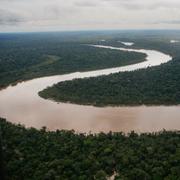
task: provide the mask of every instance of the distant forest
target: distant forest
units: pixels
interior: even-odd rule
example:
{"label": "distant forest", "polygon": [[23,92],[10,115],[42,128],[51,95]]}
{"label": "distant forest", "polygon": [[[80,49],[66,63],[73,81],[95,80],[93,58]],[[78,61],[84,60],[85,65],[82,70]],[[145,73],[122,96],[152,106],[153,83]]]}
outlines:
{"label": "distant forest", "polygon": [[[147,34],[147,36],[140,35],[129,38],[129,41],[135,42],[133,48],[144,48],[158,50],[165,53],[169,54],[173,57],[172,61],[157,67],[153,67],[132,72],[126,72],[114,74],[107,76],[102,76],[93,78],[89,78],[76,80],[63,82],[59,83],[40,92],[39,95],[44,98],[49,99],[47,98],[53,99],[57,101],[69,102],[81,104],[88,104],[97,106],[116,105],[140,105],[144,104],[151,105],[158,105],[162,104],[169,105],[173,105],[180,104],[180,47],[180,43],[170,43],[170,38],[180,39],[180,36],[176,35],[175,37],[171,34],[161,35],[157,35]],[[121,45],[118,43],[117,38],[114,38],[100,43],[106,45],[111,45],[117,47]]]}
{"label": "distant forest", "polygon": [[143,133],[138,135],[134,131],[126,135],[120,132],[116,133],[110,132],[106,134],[104,133],[94,134],[77,134],[73,131],[58,130],[53,132],[48,132],[45,127],[40,130],[33,128],[26,128],[20,125],[14,125],[8,122],[4,119],[0,119],[1,134],[0,153],[1,176],[9,180],[18,180],[22,179],[29,180],[78,180],[105,180],[114,174],[116,180],[179,180],[180,174],[180,132],[163,131],[158,133]]}
{"label": "distant forest", "polygon": [[[88,39],[88,37],[82,35],[70,33],[71,34],[61,33],[39,33],[30,34],[0,34],[0,88],[6,87],[10,84],[14,84],[20,81],[32,79],[38,77],[62,74],[79,71],[84,71],[114,67],[132,64],[144,61],[146,56],[145,54],[132,52],[127,52],[112,50],[102,49],[88,46],[88,44],[102,42],[96,39],[93,42],[82,39]],[[91,36],[94,37],[93,33]]]}

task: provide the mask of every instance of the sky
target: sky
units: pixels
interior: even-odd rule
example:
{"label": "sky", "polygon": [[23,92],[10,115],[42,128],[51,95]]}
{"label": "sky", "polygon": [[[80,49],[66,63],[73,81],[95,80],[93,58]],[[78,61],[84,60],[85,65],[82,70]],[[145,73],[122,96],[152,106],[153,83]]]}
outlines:
{"label": "sky", "polygon": [[62,31],[85,30],[124,29],[180,29],[180,0],[0,0],[0,32],[18,32],[41,31]]}

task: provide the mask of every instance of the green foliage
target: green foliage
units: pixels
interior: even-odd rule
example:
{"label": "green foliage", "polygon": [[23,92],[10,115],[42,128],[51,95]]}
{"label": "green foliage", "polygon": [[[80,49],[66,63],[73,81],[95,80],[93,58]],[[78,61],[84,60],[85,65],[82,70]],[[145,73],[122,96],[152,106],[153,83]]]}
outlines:
{"label": "green foliage", "polygon": [[164,131],[157,133],[148,134],[148,133],[139,135],[134,132],[125,135],[122,133],[102,133],[91,135],[93,134],[77,134],[72,131],[58,130],[54,132],[47,131],[46,128],[39,130],[32,128],[27,129],[20,125],[14,125],[1,118],[0,120],[0,124],[2,136],[2,153],[5,166],[6,178],[15,180],[24,179],[39,180],[44,179],[49,180],[70,179],[74,180],[78,179],[82,180],[93,179],[103,180],[115,174],[115,179],[131,180],[148,179],[156,180],[167,179],[178,180],[180,176],[180,132],[172,132]]}
{"label": "green foliage", "polygon": [[63,33],[55,33],[57,34],[50,33],[45,35],[41,34],[38,37],[36,33],[32,34],[6,35],[7,34],[0,35],[0,88],[4,87],[12,83],[16,83],[16,82],[30,79],[43,76],[47,76],[59,74],[63,74],[72,72],[81,71],[100,69],[119,66],[131,64],[141,62],[145,60],[145,54],[130,52],[122,52],[114,50],[108,50],[92,47],[89,46],[81,41],[80,40],[81,35],[78,39],[74,40],[75,36],[69,41],[71,34],[67,35],[63,37]]}
{"label": "green foliage", "polygon": [[[116,105],[140,105],[144,104],[151,105],[157,105],[164,104],[169,105],[180,104],[180,70],[180,43],[174,44],[170,44],[169,41],[158,37],[154,35],[149,37],[140,36],[140,37],[129,40],[135,42],[134,48],[140,48],[155,49],[174,56],[172,61],[157,67],[153,67],[132,72],[126,72],[97,77],[94,78],[78,79],[71,81],[62,82],[55,85],[40,92],[39,95],[44,98],[48,98],[53,99],[57,101],[69,102],[81,104],[89,104],[97,106]],[[120,46],[117,42],[117,38],[105,42],[105,45]],[[165,38],[173,36],[171,34]],[[178,38],[179,36],[175,37]]]}
{"label": "green foliage", "polygon": [[180,70],[180,62],[179,58],[167,64],[154,68],[150,68],[133,72],[129,72],[114,74],[107,76],[102,76],[94,78],[82,79],[78,79],[71,81],[61,82],[38,93],[44,98],[49,98],[58,101],[70,102],[82,104],[91,104],[96,106],[113,105],[125,105],[154,104],[158,105],[161,104],[168,104],[166,105],[175,104],[180,104]]}

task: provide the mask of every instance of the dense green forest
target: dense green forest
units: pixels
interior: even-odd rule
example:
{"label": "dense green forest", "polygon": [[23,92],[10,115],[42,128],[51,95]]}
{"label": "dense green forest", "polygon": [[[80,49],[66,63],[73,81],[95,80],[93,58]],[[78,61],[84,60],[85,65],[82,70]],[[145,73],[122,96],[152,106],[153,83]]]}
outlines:
{"label": "dense green forest", "polygon": [[[152,36],[148,35],[151,37],[146,37],[132,38],[135,43],[134,48],[139,48],[143,47],[146,48],[159,50],[165,53],[171,54],[173,58],[172,61],[157,67],[153,67],[142,70],[131,72],[127,72],[114,74],[107,76],[101,76],[99,77],[82,79],[58,83],[52,87],[48,88],[38,94],[44,98],[48,98],[53,99],[57,101],[69,102],[83,104],[90,104],[98,106],[113,105],[135,105],[146,104],[150,105],[155,104],[155,105],[164,104],[169,105],[176,104],[180,104],[180,50],[180,43],[173,44],[169,43],[169,40],[162,37]],[[103,43],[107,45],[120,46],[117,42],[117,39],[112,39]]]}
{"label": "dense green forest", "polygon": [[[77,34],[73,35],[64,33],[39,33],[41,34],[36,33],[34,34],[6,34],[0,35],[0,88],[4,87],[12,83],[16,83],[16,82],[30,79],[38,77],[60,74],[63,74],[71,72],[93,70],[132,64],[144,61],[146,56],[145,54],[132,52],[127,52],[112,50],[102,49],[89,46],[86,44],[91,42],[81,40],[83,32],[81,36]],[[93,42],[99,42],[98,40]]]}
{"label": "dense green forest", "polygon": [[150,104],[148,105],[157,104],[155,105],[164,104],[168,105],[175,104],[180,104],[180,59],[175,59],[170,63],[154,68],[150,68],[133,72],[127,72],[109,75],[110,76],[102,76],[93,78],[81,79],[70,81],[61,82],[38,93],[44,98],[48,98],[53,99],[57,101],[69,102],[83,104],[90,104],[98,106],[111,105],[129,105]]}
{"label": "dense green forest", "polygon": [[116,175],[115,179],[132,180],[164,180],[178,180],[180,176],[180,132],[172,132],[164,131],[157,133],[144,133],[139,135],[134,132],[127,134],[110,132],[106,134],[102,133],[96,134],[78,134],[73,131],[58,130],[53,132],[48,132],[45,127],[40,130],[33,128],[26,128],[20,125],[15,125],[8,122],[4,119],[0,119],[1,137],[1,155],[0,159],[1,169],[1,175],[10,180],[18,180],[23,179],[28,180],[40,180],[44,179],[49,180],[62,179],[73,180],[86,180],[91,179],[104,180],[115,173]]}

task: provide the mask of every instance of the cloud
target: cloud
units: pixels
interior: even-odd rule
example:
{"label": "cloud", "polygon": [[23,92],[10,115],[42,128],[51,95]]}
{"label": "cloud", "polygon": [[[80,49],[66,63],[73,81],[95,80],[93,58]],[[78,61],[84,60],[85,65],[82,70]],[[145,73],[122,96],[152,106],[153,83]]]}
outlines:
{"label": "cloud", "polygon": [[47,29],[65,30],[82,29],[110,29],[119,28],[117,29],[126,28],[158,28],[163,21],[165,25],[164,27],[180,28],[177,23],[180,18],[180,0],[90,0],[36,0],[0,0],[1,7],[0,12],[0,31],[7,31],[12,28],[18,31],[25,31],[30,29],[39,30],[43,27]]}
{"label": "cloud", "polygon": [[96,6],[101,5],[96,1],[78,1],[74,2],[74,5],[78,7],[98,7]]}
{"label": "cloud", "polygon": [[22,17],[19,15],[15,13],[7,11],[7,10],[0,9],[0,25],[16,25],[24,21],[23,17]]}
{"label": "cloud", "polygon": [[156,23],[165,24],[180,24],[180,20],[172,20],[170,21],[164,21],[158,22]]}
{"label": "cloud", "polygon": [[151,9],[168,8],[180,8],[180,2],[177,0],[101,0],[101,1],[106,3],[107,7],[109,5],[111,6],[122,7],[126,9],[134,10],[147,9]]}

